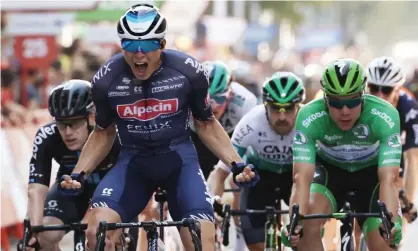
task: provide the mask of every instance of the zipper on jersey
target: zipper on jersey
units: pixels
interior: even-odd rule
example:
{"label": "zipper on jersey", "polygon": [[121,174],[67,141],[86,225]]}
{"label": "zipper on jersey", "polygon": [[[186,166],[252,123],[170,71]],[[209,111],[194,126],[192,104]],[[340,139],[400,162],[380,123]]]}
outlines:
{"label": "zipper on jersey", "polygon": [[[147,110],[148,104],[148,83],[143,83],[146,81],[142,82],[144,92],[145,106],[145,110]],[[148,114],[149,113],[145,112],[145,130],[149,130],[146,128],[149,128]],[[151,135],[151,133],[147,133],[147,138],[148,140],[152,140]]]}

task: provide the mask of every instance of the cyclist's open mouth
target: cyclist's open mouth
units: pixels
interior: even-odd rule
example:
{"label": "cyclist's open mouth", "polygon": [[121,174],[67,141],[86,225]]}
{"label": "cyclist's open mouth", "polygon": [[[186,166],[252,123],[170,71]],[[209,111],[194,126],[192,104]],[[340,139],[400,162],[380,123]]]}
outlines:
{"label": "cyclist's open mouth", "polygon": [[148,65],[148,63],[139,62],[135,62],[137,63],[134,63],[135,68],[138,74],[140,75],[144,75],[146,72]]}

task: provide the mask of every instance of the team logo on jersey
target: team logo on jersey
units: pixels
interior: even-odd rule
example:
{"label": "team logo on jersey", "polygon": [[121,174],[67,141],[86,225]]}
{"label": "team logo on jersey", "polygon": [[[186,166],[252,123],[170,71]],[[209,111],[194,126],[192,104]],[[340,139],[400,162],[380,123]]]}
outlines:
{"label": "team logo on jersey", "polygon": [[368,137],[369,133],[369,129],[367,125],[361,124],[360,124],[353,128],[353,133],[356,137],[360,139],[364,139]]}
{"label": "team logo on jersey", "polygon": [[401,138],[399,134],[400,133],[397,133],[392,135],[388,138],[387,142],[388,146],[394,148],[400,147],[402,145],[401,142]]}
{"label": "team logo on jersey", "polygon": [[293,139],[295,144],[296,144],[300,145],[305,144],[307,143],[307,139],[305,135],[300,131],[296,131],[295,134],[294,139]]}
{"label": "team logo on jersey", "polygon": [[161,115],[174,113],[178,111],[178,99],[172,99],[162,100],[152,98],[148,99],[142,99],[135,102],[136,103],[119,105],[117,107],[117,112],[120,118],[127,119],[136,119],[142,121],[147,121],[155,119]]}

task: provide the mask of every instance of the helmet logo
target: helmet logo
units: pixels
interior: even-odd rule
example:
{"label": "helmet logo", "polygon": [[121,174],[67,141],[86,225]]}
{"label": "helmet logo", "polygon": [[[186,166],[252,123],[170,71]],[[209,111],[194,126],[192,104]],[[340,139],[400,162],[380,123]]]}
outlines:
{"label": "helmet logo", "polygon": [[341,75],[345,75],[348,72],[349,68],[349,64],[347,62],[343,61],[337,61],[336,64],[339,68],[339,71]]}

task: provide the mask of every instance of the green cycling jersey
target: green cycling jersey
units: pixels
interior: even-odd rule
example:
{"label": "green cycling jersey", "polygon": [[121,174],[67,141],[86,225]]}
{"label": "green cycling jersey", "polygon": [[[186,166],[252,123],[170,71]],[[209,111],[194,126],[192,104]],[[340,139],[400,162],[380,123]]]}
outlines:
{"label": "green cycling jersey", "polygon": [[389,103],[377,97],[366,94],[362,106],[362,111],[360,117],[351,130],[343,131],[334,123],[329,114],[323,98],[312,101],[301,108],[298,114],[296,124],[296,131],[293,144],[293,161],[297,163],[306,163],[315,164],[316,158],[316,154],[325,161],[348,171],[354,172],[367,167],[379,165],[379,167],[400,165],[402,151],[402,147],[400,135],[400,121],[398,111]]}

